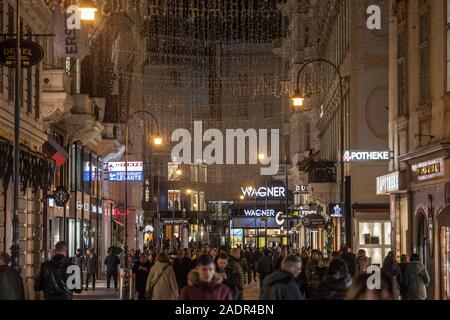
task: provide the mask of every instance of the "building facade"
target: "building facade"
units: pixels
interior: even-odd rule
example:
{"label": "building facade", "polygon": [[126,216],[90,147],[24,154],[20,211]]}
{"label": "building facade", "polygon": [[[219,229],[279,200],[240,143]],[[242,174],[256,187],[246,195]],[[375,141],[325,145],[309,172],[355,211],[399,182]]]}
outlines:
{"label": "building facade", "polygon": [[[317,204],[325,218],[334,224],[333,230],[312,232],[298,225],[300,245],[321,248],[339,248],[342,243],[357,249],[365,249],[372,258],[372,262],[379,264],[390,249],[390,221],[387,196],[376,198],[376,177],[387,171],[387,163],[373,162],[344,163],[344,153],[349,150],[386,150],[388,145],[387,109],[388,95],[387,83],[388,77],[388,44],[387,19],[383,19],[384,30],[368,30],[366,26],[366,5],[359,1],[287,1],[282,8],[282,12],[288,19],[288,36],[277,50],[283,57],[288,69],[285,85],[292,95],[297,88],[305,98],[303,108],[295,109],[286,102],[284,109],[290,124],[291,140],[291,159],[297,165],[292,168],[293,183],[291,187],[307,186],[308,194],[298,193],[296,206],[300,208]],[[337,219],[329,219],[330,205],[343,204],[344,217]],[[374,1],[385,13],[388,9],[386,3],[382,1]],[[325,59],[331,63],[309,62],[316,59]],[[341,146],[341,127],[343,127],[343,146]],[[341,83],[337,71],[331,65],[340,71],[342,78]],[[344,175],[341,174],[341,165],[344,165]],[[300,74],[300,69],[308,63]]]}
{"label": "building facade", "polygon": [[391,220],[394,227],[393,247],[398,255],[417,253],[426,267],[432,280],[428,288],[429,299],[450,299],[449,237],[450,231],[449,188],[449,137],[450,102],[449,45],[450,1],[414,1],[390,1],[389,85],[389,147],[394,153],[394,158],[390,164],[391,175],[379,178],[379,191],[390,195]]}

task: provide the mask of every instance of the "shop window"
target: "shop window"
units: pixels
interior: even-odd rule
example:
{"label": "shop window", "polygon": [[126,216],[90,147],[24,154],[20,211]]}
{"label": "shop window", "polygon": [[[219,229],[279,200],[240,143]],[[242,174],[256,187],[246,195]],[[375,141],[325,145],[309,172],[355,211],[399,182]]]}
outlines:
{"label": "shop window", "polygon": [[183,173],[179,164],[170,162],[172,163],[168,163],[168,180],[171,181],[177,181],[181,180],[182,176]]}
{"label": "shop window", "polygon": [[366,251],[367,255],[370,259],[372,264],[378,265],[382,265],[383,261],[387,254],[391,249],[391,223],[384,221],[365,221],[363,222],[359,222],[358,226],[359,230],[359,249],[362,249]]}
{"label": "shop window", "polygon": [[231,233],[230,237],[231,247],[234,248],[239,247],[237,246],[243,247],[243,229],[231,229]]}
{"label": "shop window", "polygon": [[181,210],[181,194],[180,190],[168,190],[168,209],[171,210]]}

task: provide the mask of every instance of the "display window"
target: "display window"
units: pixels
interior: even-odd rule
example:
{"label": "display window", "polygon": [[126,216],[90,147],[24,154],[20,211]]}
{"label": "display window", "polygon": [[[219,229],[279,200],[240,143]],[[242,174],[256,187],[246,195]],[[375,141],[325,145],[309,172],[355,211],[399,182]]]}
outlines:
{"label": "display window", "polygon": [[359,221],[358,226],[359,236],[358,249],[362,249],[366,251],[367,256],[369,257],[372,264],[381,266],[385,257],[391,249],[391,223],[388,221]]}
{"label": "display window", "polygon": [[230,232],[230,239],[231,247],[234,248],[238,247],[239,246],[243,247],[243,242],[244,234],[243,229],[231,229]]}

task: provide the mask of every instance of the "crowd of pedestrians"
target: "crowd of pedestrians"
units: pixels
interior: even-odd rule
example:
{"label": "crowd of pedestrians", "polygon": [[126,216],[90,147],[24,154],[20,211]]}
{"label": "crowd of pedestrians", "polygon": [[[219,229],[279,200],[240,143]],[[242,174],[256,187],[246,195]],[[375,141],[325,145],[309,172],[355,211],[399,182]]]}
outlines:
{"label": "crowd of pedestrians", "polygon": [[[428,273],[417,254],[400,256],[400,263],[390,251],[379,268],[379,288],[372,288],[367,284],[372,281],[373,267],[369,273],[370,259],[364,250],[359,250],[355,255],[350,248],[342,247],[340,251],[325,255],[318,250],[288,248],[283,246],[257,249],[251,248],[211,248],[207,243],[200,246],[180,249],[174,252],[150,250],[143,252],[131,250],[128,257],[118,256],[111,249],[103,262],[106,270],[107,289],[111,288],[111,279],[117,292],[118,288],[118,270],[123,259],[128,262],[133,275],[136,300],[244,300],[244,287],[250,284],[259,282],[260,300],[393,300],[398,299],[421,300],[427,299],[427,287],[430,282]],[[67,284],[70,275],[67,271],[70,265],[78,266],[81,271],[80,280],[84,290],[95,289],[100,262],[94,250],[88,249],[85,254],[79,249],[73,257],[67,258],[67,243],[59,242],[55,246],[52,258],[41,265],[39,274],[35,280],[35,291],[42,291],[46,300],[69,300],[73,298],[73,293],[80,293],[82,288],[69,288]],[[19,273],[9,266],[10,258],[6,253],[0,253],[0,300],[9,299],[23,299],[23,285]]]}

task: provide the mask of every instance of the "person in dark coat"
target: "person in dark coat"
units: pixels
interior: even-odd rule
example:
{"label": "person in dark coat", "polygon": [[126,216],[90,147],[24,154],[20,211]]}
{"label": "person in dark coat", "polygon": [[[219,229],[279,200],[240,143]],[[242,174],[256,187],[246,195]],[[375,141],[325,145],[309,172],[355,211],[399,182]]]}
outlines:
{"label": "person in dark coat", "polygon": [[146,300],[145,294],[146,292],[146,287],[148,275],[151,268],[151,265],[147,258],[146,254],[140,253],[140,257],[138,262],[133,265],[132,271],[135,276],[135,289],[138,294],[138,300]]}
{"label": "person in dark coat", "polygon": [[24,300],[24,293],[23,282],[21,277],[19,273],[16,269],[9,267],[10,259],[9,255],[6,253],[0,253],[0,300]]}
{"label": "person in dark coat", "polygon": [[68,287],[68,283],[69,277],[74,277],[68,273],[68,267],[75,265],[66,257],[67,253],[67,244],[61,240],[55,245],[54,254],[50,261],[47,261],[41,264],[40,271],[34,286],[35,291],[43,291],[45,300],[73,300],[73,292],[77,293],[81,293],[81,273],[80,271],[79,287],[77,289],[77,279],[73,279],[75,284],[73,289]]}
{"label": "person in dark coat", "polygon": [[252,283],[251,282],[253,278],[253,281],[256,281],[256,262],[257,262],[256,258],[256,254],[254,253],[252,248],[249,248],[246,253],[246,257],[248,266],[248,283]]}
{"label": "person in dark coat", "polygon": [[112,277],[114,281],[114,285],[116,292],[118,289],[118,267],[120,264],[120,260],[118,256],[113,253],[113,250],[110,250],[109,255],[105,258],[104,263],[106,266],[107,285],[107,289],[111,288],[110,287],[111,277]]}
{"label": "person in dark coat", "polygon": [[273,268],[272,259],[270,255],[270,251],[266,248],[263,252],[264,256],[258,260],[257,265],[257,273],[259,274],[260,286],[261,287],[262,287],[265,277],[269,275],[273,272]]}
{"label": "person in dark coat", "polygon": [[352,283],[352,278],[349,273],[347,263],[342,259],[336,259],[331,261],[328,269],[323,279],[320,283],[312,299],[319,300],[344,300],[346,296],[347,292],[350,287]]}
{"label": "person in dark coat", "polygon": [[399,267],[402,274],[402,281],[400,287],[400,293],[402,300],[406,300],[407,298],[407,290],[404,279],[405,279],[404,274],[405,276],[405,271],[409,262],[408,259],[408,255],[404,254],[403,253],[400,257],[400,262]]}
{"label": "person in dark coat", "polygon": [[96,277],[98,270],[98,262],[97,255],[95,254],[93,249],[88,249],[87,252],[85,261],[85,265],[86,279],[85,289],[87,292],[89,284],[89,283],[92,279],[92,287],[93,291],[95,291],[95,287]]}
{"label": "person in dark coat", "polygon": [[353,277],[356,275],[357,267],[356,255],[355,254],[351,252],[350,248],[343,246],[340,251],[341,253],[341,257],[347,264],[350,275]]}
{"label": "person in dark coat", "polygon": [[173,264],[173,268],[175,273],[178,286],[180,289],[187,285],[187,278],[189,273],[191,269],[191,264],[190,259],[186,259],[185,255],[185,251],[183,249],[179,249],[178,251],[177,249],[177,257],[174,259]]}
{"label": "person in dark coat", "polygon": [[400,268],[396,260],[395,259],[394,254],[391,250],[386,257],[383,263],[381,270],[389,274],[394,278],[395,276],[396,284],[396,289],[400,290],[400,288],[403,282],[403,276]]}
{"label": "person in dark coat", "polygon": [[188,278],[196,279],[193,283],[183,288],[180,293],[180,300],[233,300],[233,295],[230,289],[225,285],[220,282],[224,279],[215,272],[214,260],[212,256],[208,255],[202,255],[197,260],[197,269],[190,272],[196,274],[196,276]]}
{"label": "person in dark coat", "polygon": [[240,259],[241,250],[238,248],[234,248],[230,250],[226,272],[228,281],[232,282],[236,289],[235,294],[235,300],[243,300],[243,294],[245,282],[245,278],[244,273],[241,266]]}
{"label": "person in dark coat", "polygon": [[283,260],[288,254],[287,250],[284,246],[283,249],[282,247],[280,253],[277,257],[274,263],[274,270],[278,270],[281,269],[281,264]]}
{"label": "person in dark coat", "polygon": [[301,273],[301,258],[294,255],[289,255],[282,261],[280,270],[276,270],[275,272],[264,279],[261,294],[261,300],[303,300],[305,299],[297,283],[296,278]]}

